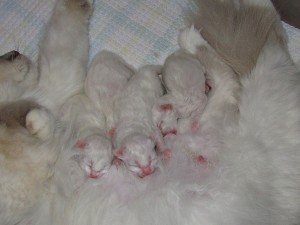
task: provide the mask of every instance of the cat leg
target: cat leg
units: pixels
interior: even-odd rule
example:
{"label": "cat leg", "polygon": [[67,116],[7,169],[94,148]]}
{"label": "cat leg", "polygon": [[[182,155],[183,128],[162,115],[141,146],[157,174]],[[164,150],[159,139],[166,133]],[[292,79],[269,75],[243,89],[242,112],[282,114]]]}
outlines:
{"label": "cat leg", "polygon": [[87,64],[89,43],[88,38],[88,23],[92,10],[92,0],[59,0],[56,6],[41,44],[39,63],[40,78],[39,85],[43,95],[36,96],[39,102],[55,112],[64,103],[67,98],[77,93],[82,89],[86,74],[86,68]]}
{"label": "cat leg", "polygon": [[175,110],[171,100],[168,95],[164,95],[158,99],[157,100],[152,109],[152,115],[154,124],[159,128],[163,136],[164,137],[170,134],[176,135],[177,133],[177,126],[178,114],[176,110]]}

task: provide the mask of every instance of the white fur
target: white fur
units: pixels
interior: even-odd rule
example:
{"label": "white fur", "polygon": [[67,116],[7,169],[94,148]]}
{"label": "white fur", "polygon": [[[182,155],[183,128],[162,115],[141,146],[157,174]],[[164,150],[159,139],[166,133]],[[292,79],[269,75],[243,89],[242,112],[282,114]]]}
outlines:
{"label": "white fur", "polygon": [[[86,2],[83,0],[74,0],[74,2],[66,0],[71,8],[67,14],[66,12],[68,6],[65,5],[63,0],[58,0],[53,14],[45,33],[40,47],[38,67],[39,67],[39,83],[37,88],[29,92],[24,96],[27,97],[34,98],[36,101],[50,109],[55,114],[57,114],[61,105],[71,96],[79,92],[83,87],[83,82],[86,76],[86,72],[88,51],[88,20],[91,13],[91,8],[82,9],[86,12],[81,12],[75,7],[80,8]],[[93,2],[91,0],[87,2]],[[73,6],[77,4],[79,6]]]}
{"label": "white fur", "polygon": [[26,126],[29,131],[32,135],[34,135],[43,140],[45,140],[51,138],[54,131],[55,122],[53,116],[48,112],[44,109],[32,109],[26,116]]}
{"label": "white fur", "polygon": [[195,29],[193,25],[189,28],[186,28],[180,32],[180,34],[178,40],[180,47],[188,52],[192,54],[196,54],[197,50],[198,47],[202,45],[206,45],[207,43],[203,38],[199,37],[199,34]]}
{"label": "white fur", "polygon": [[[181,50],[179,50],[167,58],[164,66],[164,70],[162,76],[163,81],[168,91],[168,93],[162,97],[165,101],[169,101],[169,102],[177,113],[179,120],[185,120],[187,126],[179,126],[178,128],[181,133],[185,132],[192,129],[193,123],[198,123],[199,120],[202,114],[207,102],[207,97],[205,93],[205,83],[206,79],[204,75],[204,69],[200,62],[193,56]],[[164,124],[165,120],[160,123]]]}
{"label": "white fur", "polygon": [[[180,39],[179,45],[188,52],[195,55],[205,67],[206,72],[212,88],[210,95],[210,99],[206,108],[200,120],[200,126],[206,126],[208,130],[210,126],[221,126],[216,121],[222,120],[227,116],[233,116],[228,120],[231,121],[235,114],[234,112],[238,103],[240,86],[233,70],[227,65],[225,63],[215,51],[203,38],[199,32],[195,30],[193,26],[191,28],[187,28],[183,30],[180,36],[184,35],[185,39],[181,38]],[[201,50],[201,46],[206,51]],[[196,51],[190,52],[191,49]]]}
{"label": "white fur", "polygon": [[102,51],[96,55],[93,59],[89,68],[87,76],[85,82],[85,91],[95,106],[104,113],[106,119],[107,125],[107,131],[114,129],[115,124],[113,118],[113,106],[114,102],[119,96],[123,94],[124,89],[129,79],[133,75],[134,71],[122,58],[113,53],[106,51]]}
{"label": "white fur", "polygon": [[112,160],[112,145],[111,141],[106,134],[106,122],[103,113],[94,106],[88,97],[81,93],[80,93],[68,99],[61,109],[61,118],[67,126],[71,124],[74,131],[75,141],[73,150],[76,151],[79,157],[78,160],[80,165],[87,174],[89,176],[93,178],[101,176],[109,170]]}
{"label": "white fur", "polygon": [[[157,139],[160,137],[157,130],[152,121],[152,108],[155,102],[162,94],[162,88],[160,80],[158,76],[161,70],[161,66],[147,66],[142,68],[135,74],[131,78],[127,84],[122,96],[120,96],[114,104],[114,117],[116,124],[116,128],[113,140],[115,151],[115,155],[119,158],[123,160],[130,170],[136,173],[140,176],[143,176],[142,167],[147,169],[152,173],[157,166],[157,158],[155,150],[156,142],[160,142],[162,141]],[[125,154],[117,154],[121,150]]]}
{"label": "white fur", "polygon": [[152,109],[152,116],[153,122],[160,130],[163,136],[165,136],[169,134],[176,134],[178,129],[177,121],[178,121],[179,116],[177,111],[172,104],[168,95],[164,95],[158,99],[157,100],[154,105]]}
{"label": "white fur", "polygon": [[[5,124],[1,124],[1,152],[0,156],[1,166],[0,193],[1,197],[0,206],[0,223],[4,225],[37,223],[50,224],[53,218],[48,217],[51,213],[49,204],[55,199],[56,185],[54,185],[54,166],[60,149],[66,146],[65,141],[70,139],[57,125],[50,112],[37,105],[31,106],[31,110],[23,115],[16,112],[18,123],[15,128],[6,127]],[[87,59],[88,45],[87,24],[91,9],[85,0],[59,0],[41,45],[40,59],[38,63],[39,71],[26,57],[21,55],[9,62],[9,66],[0,71],[1,78],[0,87],[2,108],[7,104],[16,109],[20,108],[20,113],[24,113],[22,107],[30,107],[30,101],[34,100],[47,107],[55,114],[65,100],[82,88]],[[17,68],[20,74],[9,79],[1,79],[7,75],[9,67]],[[37,218],[42,218],[42,222]]]}
{"label": "white fur", "polygon": [[[65,144],[59,143],[62,149],[60,157],[56,163],[55,172],[51,182],[42,186],[47,188],[44,195],[39,196],[39,204],[30,205],[26,214],[13,210],[4,211],[10,213],[3,217],[3,205],[0,206],[1,221],[5,224],[82,225],[110,224],[119,225],[189,225],[194,224],[217,225],[255,225],[259,224],[270,225],[290,225],[299,224],[300,166],[299,138],[300,134],[300,80],[299,71],[292,62],[284,47],[273,41],[273,45],[266,45],[260,54],[255,67],[248,76],[242,77],[240,81],[243,88],[238,97],[239,117],[233,119],[225,104],[217,100],[225,99],[230,106],[232,102],[230,91],[231,81],[227,83],[227,75],[218,80],[215,76],[216,87],[204,112],[206,121],[210,123],[210,127],[219,127],[218,133],[222,146],[215,164],[208,166],[195,164],[183,151],[181,147],[173,148],[173,156],[169,161],[161,162],[160,170],[142,179],[119,167],[114,166],[100,179],[87,179],[82,176],[82,172],[74,159],[69,140],[64,136]],[[0,176],[3,182],[14,180],[13,184],[23,181],[16,171],[25,171],[22,166],[21,170],[13,170],[10,176]],[[36,148],[27,162],[38,162],[40,166],[46,164],[35,154],[45,149]],[[209,116],[207,109],[216,109],[216,105],[219,111]],[[53,26],[54,31],[63,33],[57,26]],[[1,203],[7,194],[1,192]],[[128,115],[134,118],[132,112],[139,112],[134,110]],[[130,104],[120,105],[123,109]],[[64,19],[56,16],[55,20]],[[140,107],[139,103],[131,105]],[[9,216],[15,221],[7,220]],[[29,181],[30,176],[24,176]],[[222,120],[215,122],[215,118]],[[137,117],[144,114],[136,114]]]}

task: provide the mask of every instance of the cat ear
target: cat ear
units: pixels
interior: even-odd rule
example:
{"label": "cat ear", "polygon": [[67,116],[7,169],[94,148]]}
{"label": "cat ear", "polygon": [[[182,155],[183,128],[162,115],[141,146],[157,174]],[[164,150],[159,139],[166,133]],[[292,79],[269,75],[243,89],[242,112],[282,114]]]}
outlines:
{"label": "cat ear", "polygon": [[126,151],[124,148],[119,148],[121,149],[117,149],[113,150],[113,155],[119,158],[122,158],[122,155],[123,157]]}

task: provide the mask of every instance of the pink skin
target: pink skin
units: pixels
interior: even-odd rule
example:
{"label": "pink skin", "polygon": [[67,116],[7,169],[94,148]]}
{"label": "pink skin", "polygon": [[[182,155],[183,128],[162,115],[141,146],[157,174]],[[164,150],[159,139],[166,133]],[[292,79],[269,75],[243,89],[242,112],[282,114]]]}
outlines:
{"label": "pink skin", "polygon": [[176,135],[177,133],[177,123],[178,115],[176,111],[171,103],[165,103],[167,97],[163,96],[157,102],[152,109],[153,119],[154,124],[158,127],[160,131],[162,136],[164,137],[170,134]]}
{"label": "pink skin", "polygon": [[207,164],[208,163],[206,158],[202,155],[200,155],[197,157],[197,161],[202,164]]}
{"label": "pink skin", "polygon": [[110,128],[107,133],[107,135],[111,138],[114,136],[115,132],[115,128],[113,127],[114,128]]}
{"label": "pink skin", "polygon": [[[134,164],[129,164],[128,166],[132,172],[136,173],[139,177],[143,178],[153,173],[154,171],[154,170],[151,164],[152,159],[151,161],[150,157],[147,164],[140,164],[140,162],[136,160],[134,160]],[[121,161],[123,161],[126,165],[126,162],[130,162],[127,160],[125,160],[124,156],[126,152],[126,151],[122,149],[119,149],[114,152],[116,158],[115,158],[113,163],[116,165],[120,165]],[[122,158],[123,158],[123,160],[119,159]],[[132,169],[135,168],[137,169]]]}

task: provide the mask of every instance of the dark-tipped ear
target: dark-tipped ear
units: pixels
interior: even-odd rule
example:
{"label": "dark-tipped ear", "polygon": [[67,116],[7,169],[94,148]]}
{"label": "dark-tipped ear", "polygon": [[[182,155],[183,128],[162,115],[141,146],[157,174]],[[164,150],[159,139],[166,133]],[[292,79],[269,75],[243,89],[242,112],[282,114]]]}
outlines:
{"label": "dark-tipped ear", "polygon": [[126,151],[124,148],[121,148],[113,150],[113,155],[119,158],[122,158],[124,155]]}

